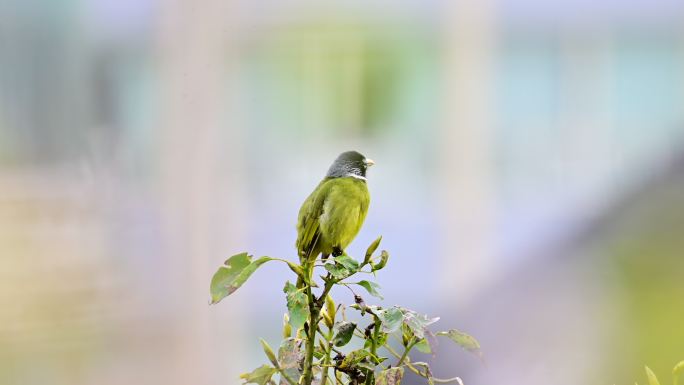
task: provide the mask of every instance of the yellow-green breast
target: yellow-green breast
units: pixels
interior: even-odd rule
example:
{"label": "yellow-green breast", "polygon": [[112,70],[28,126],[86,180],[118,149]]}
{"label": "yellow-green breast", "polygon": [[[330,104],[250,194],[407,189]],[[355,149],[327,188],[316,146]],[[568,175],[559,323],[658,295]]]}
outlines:
{"label": "yellow-green breast", "polygon": [[300,210],[297,225],[298,236],[296,246],[301,259],[315,259],[320,254],[327,255],[332,254],[334,248],[345,249],[352,241],[361,229],[367,213],[370,201],[370,197],[365,179],[352,177],[328,177],[323,180],[305,201]]}

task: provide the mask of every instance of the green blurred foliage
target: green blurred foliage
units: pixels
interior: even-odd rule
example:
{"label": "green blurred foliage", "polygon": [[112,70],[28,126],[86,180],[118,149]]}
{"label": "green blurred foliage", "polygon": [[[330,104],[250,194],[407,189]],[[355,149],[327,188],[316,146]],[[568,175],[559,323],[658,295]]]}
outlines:
{"label": "green blurred foliage", "polygon": [[620,221],[625,232],[610,248],[610,254],[616,274],[616,287],[620,296],[616,298],[623,310],[620,316],[621,328],[617,329],[613,338],[613,352],[608,359],[611,363],[609,378],[617,383],[629,383],[641,374],[639,368],[646,362],[656,373],[667,372],[672,362],[677,362],[684,354],[684,310],[682,306],[684,295],[684,233],[684,183],[678,182],[665,187],[643,200],[630,210],[631,216]]}

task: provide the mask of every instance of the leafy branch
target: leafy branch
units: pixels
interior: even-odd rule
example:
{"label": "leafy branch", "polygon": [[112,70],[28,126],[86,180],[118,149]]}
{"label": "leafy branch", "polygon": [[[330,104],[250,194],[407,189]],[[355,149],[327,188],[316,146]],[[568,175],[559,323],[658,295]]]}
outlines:
{"label": "leafy branch", "polygon": [[[294,274],[297,285],[287,281],[283,289],[288,309],[283,322],[283,339],[276,354],[266,341],[261,340],[262,347],[271,365],[267,364],[241,376],[245,384],[275,385],[274,376],[279,375],[279,385],[374,385],[396,385],[401,383],[405,368],[426,379],[428,384],[451,382],[462,384],[460,377],[445,379],[435,378],[428,363],[411,361],[410,354],[414,349],[426,353],[434,353],[438,337],[445,337],[472,353],[480,355],[480,345],[472,336],[455,329],[433,333],[427,327],[440,320],[400,306],[386,307],[367,304],[357,289],[362,288],[371,296],[382,299],[379,284],[366,279],[350,280],[357,274],[375,274],[387,265],[389,254],[385,251],[375,254],[381,241],[380,236],[368,248],[361,262],[345,254],[315,263],[311,262],[300,265],[284,259],[268,257],[253,258],[247,253],[236,254],[225,261],[213,276],[210,287],[211,304],[215,304],[239,289],[260,266],[271,261],[285,263]],[[348,306],[335,304],[329,292],[336,286],[348,288],[354,297],[354,304]],[[346,319],[345,309],[351,309],[360,313],[361,319],[369,322],[365,327]],[[362,348],[342,351],[354,338],[363,341]],[[399,354],[389,343],[391,335],[401,343],[403,350]],[[380,354],[381,349],[397,359],[394,364]],[[319,283],[314,278],[316,268],[321,272]]]}

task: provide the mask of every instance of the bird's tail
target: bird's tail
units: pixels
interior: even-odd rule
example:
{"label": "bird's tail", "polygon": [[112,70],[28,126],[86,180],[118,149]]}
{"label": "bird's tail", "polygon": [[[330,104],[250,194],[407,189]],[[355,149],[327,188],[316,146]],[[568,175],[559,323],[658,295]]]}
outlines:
{"label": "bird's tail", "polygon": [[[308,274],[307,280],[312,283],[313,273],[313,267],[317,258],[319,253],[315,251],[318,242],[320,237],[320,233],[316,233],[312,243],[307,247],[300,250],[299,249],[300,261],[303,270]],[[298,277],[296,288],[303,288],[305,284],[304,280],[300,277]]]}
{"label": "bird's tail", "polygon": [[[302,252],[300,255],[301,266],[303,271],[308,274],[307,278],[310,283],[313,275],[313,265],[315,262],[315,256],[312,261],[311,255],[311,251],[307,252],[309,253]],[[299,289],[304,287],[305,282],[300,275],[297,280],[297,285],[295,286]]]}

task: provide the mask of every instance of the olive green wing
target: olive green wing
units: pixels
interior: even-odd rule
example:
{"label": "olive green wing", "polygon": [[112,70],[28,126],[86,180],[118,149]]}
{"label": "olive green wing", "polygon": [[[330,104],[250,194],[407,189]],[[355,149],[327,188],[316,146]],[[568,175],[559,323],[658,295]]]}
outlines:
{"label": "olive green wing", "polygon": [[320,236],[320,226],[319,219],[323,212],[325,199],[330,188],[330,179],[324,179],[314,190],[305,201],[302,205],[299,212],[297,226],[297,234],[296,247],[301,260],[312,255],[316,247],[316,244]]}

